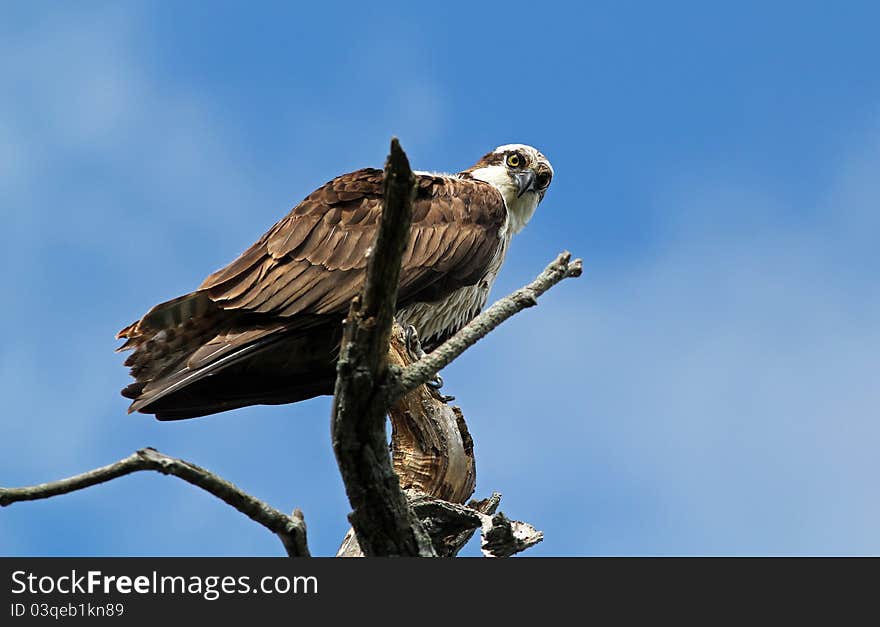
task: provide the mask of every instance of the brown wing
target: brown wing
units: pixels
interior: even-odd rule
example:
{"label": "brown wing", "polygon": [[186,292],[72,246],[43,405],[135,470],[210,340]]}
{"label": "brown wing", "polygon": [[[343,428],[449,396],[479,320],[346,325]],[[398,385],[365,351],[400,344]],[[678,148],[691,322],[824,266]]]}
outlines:
{"label": "brown wing", "polygon": [[[221,308],[290,317],[302,314],[329,315],[343,313],[362,285],[369,249],[373,242],[382,206],[382,170],[365,169],[334,179],[311,194],[230,265],[210,275],[200,286]],[[419,178],[419,189],[414,205],[413,225],[409,245],[403,257],[399,299],[401,306],[428,294],[436,283],[434,290],[447,291],[476,282],[484,273],[500,245],[500,231],[505,215],[503,200],[494,187],[478,181],[424,175]]]}
{"label": "brown wing", "polygon": [[[209,276],[196,292],[159,305],[118,335],[129,339],[123,347],[136,349],[127,362],[137,380],[122,393],[135,400],[129,411],[146,411],[165,418],[188,417],[255,403],[289,402],[331,391],[339,320],[362,285],[369,249],[374,241],[382,206],[382,170],[366,169],[338,177],[312,193],[232,263]],[[398,306],[440,299],[460,287],[479,281],[501,246],[501,231],[506,213],[501,195],[490,185],[478,181],[422,174],[419,178],[410,240],[402,261]]]}

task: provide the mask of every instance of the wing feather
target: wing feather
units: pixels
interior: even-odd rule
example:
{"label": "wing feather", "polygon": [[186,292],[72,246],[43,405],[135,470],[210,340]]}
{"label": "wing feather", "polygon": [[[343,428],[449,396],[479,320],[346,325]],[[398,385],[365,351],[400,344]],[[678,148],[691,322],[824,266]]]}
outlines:
{"label": "wing feather", "polygon": [[295,250],[309,237],[320,222],[320,215],[307,215],[305,216],[291,216],[280,224],[275,231],[267,240],[266,250],[273,258],[278,259],[285,257]]}
{"label": "wing feather", "polygon": [[[338,177],[312,193],[229,266],[214,273],[203,284],[211,299],[224,309],[246,311],[288,317],[300,314],[341,314],[359,290],[382,208],[382,170],[366,169]],[[507,214],[501,196],[491,185],[476,180],[423,174],[419,177],[411,236],[403,257],[400,297],[401,304],[413,299],[424,289],[441,280],[451,290],[477,281],[490,264],[501,242],[501,230]]]}
{"label": "wing feather", "polygon": [[274,293],[295,279],[309,268],[297,265],[274,263],[268,260],[271,264],[270,270],[264,275],[263,279],[251,285],[250,289],[226,303],[222,302],[228,293],[224,292],[222,298],[215,298],[216,302],[228,309],[252,309],[251,305],[257,305],[263,302]]}
{"label": "wing feather", "polygon": [[209,275],[202,283],[199,288],[201,290],[216,287],[226,282],[237,278],[254,266],[263,262],[266,258],[265,241],[269,233],[267,233],[231,263]]}
{"label": "wing feather", "polygon": [[232,301],[242,296],[251,290],[255,284],[262,283],[266,277],[270,272],[278,267],[271,259],[263,258],[262,263],[252,266],[237,277],[228,281],[223,294],[222,300],[228,301]]}

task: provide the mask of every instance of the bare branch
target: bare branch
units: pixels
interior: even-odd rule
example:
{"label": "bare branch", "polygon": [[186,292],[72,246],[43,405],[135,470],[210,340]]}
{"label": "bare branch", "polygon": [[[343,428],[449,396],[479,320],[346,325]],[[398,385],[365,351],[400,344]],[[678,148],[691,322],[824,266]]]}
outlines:
{"label": "bare branch", "polygon": [[[477,501],[472,499],[467,505],[468,508],[475,510],[481,514],[492,515],[496,512],[501,500],[501,496],[498,492],[494,492],[491,497]],[[450,556],[453,557],[464,547],[473,535],[476,529],[470,529],[464,531],[454,538],[448,538],[447,543],[450,548]]]}
{"label": "bare branch", "polygon": [[149,449],[142,449],[127,457],[112,464],[57,481],[19,488],[0,488],[0,506],[4,507],[16,502],[44,499],[90,487],[135,472],[143,470],[155,470],[150,464],[144,453]]}
{"label": "bare branch", "polygon": [[476,530],[481,528],[482,523],[481,514],[477,511],[467,506],[449,502],[422,494],[410,492],[410,502],[413,510],[431,537],[435,550],[440,557],[453,557],[464,546]]}
{"label": "bare branch", "polygon": [[570,262],[571,254],[564,251],[531,283],[496,302],[466,325],[453,336],[439,347],[419,360],[403,369],[398,376],[396,384],[391,387],[391,398],[395,399],[430,380],[439,371],[458,357],[467,349],[515,314],[537,304],[537,299],[549,289],[566,278],[580,276],[582,272],[582,262],[579,258]]}
{"label": "bare branch", "polygon": [[187,461],[165,455],[152,448],[144,448],[115,463],[54,482],[19,488],[0,488],[0,506],[7,506],[16,502],[48,498],[80,490],[136,472],[150,470],[177,477],[210,493],[279,536],[290,557],[309,557],[303,514],[296,509],[293,517],[288,516],[243,491],[235,485],[208,471]]}
{"label": "bare branch", "polygon": [[543,534],[528,523],[510,520],[502,513],[495,513],[501,498],[497,492],[491,498],[477,502],[473,501],[466,506],[452,503],[425,495],[409,493],[412,507],[431,537],[438,555],[446,557],[455,556],[467,542],[477,528],[481,528],[482,540],[481,544],[484,557],[509,557],[538,543],[543,539]]}
{"label": "bare branch", "polygon": [[543,540],[543,532],[537,530],[531,525],[525,522],[508,520],[504,514],[500,512],[492,516],[482,516],[482,539],[481,546],[484,557],[509,557],[535,545]]}
{"label": "bare branch", "polygon": [[[495,514],[502,495],[495,493],[489,498],[460,505],[413,490],[407,490],[406,493],[413,511],[430,537],[437,555],[441,557],[455,557],[467,543],[477,529],[481,529],[481,544],[483,555],[487,557],[509,557],[534,545],[543,540],[543,534],[527,523],[509,520],[501,513]],[[354,530],[350,528],[337,553],[337,557],[364,557],[358,542]]]}
{"label": "bare branch", "polygon": [[276,533],[284,546],[289,557],[310,557],[307,541],[307,530],[303,513],[299,508],[295,508],[290,517],[291,520],[298,525],[298,531],[295,533],[291,533],[286,529],[282,532]]}
{"label": "bare branch", "polygon": [[361,548],[366,556],[435,556],[430,539],[410,509],[391,464],[386,438],[385,423],[388,406],[385,388],[388,380],[387,352],[396,303],[401,261],[409,236],[416,182],[403,149],[394,137],[385,169],[382,218],[367,268],[367,274],[362,294],[353,300],[345,322],[338,364],[331,425],[334,450],[348,497],[353,509],[349,517]]}

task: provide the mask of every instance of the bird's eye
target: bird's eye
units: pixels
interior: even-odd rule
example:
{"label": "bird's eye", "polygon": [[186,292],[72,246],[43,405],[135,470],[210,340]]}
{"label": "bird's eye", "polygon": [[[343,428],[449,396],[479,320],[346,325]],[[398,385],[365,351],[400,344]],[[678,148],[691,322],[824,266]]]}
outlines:
{"label": "bird's eye", "polygon": [[514,168],[518,167],[522,164],[522,160],[518,153],[513,153],[508,155],[506,160],[508,166]]}

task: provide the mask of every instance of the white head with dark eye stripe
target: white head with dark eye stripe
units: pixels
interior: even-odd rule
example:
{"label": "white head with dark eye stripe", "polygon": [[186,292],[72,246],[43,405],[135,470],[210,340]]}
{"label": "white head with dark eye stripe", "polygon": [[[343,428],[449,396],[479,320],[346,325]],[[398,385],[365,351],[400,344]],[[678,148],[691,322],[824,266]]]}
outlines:
{"label": "white head with dark eye stripe", "polygon": [[481,158],[477,163],[462,174],[491,184],[497,188],[504,199],[509,215],[509,226],[513,233],[520,231],[530,219],[548,188],[553,176],[553,169],[546,157],[533,147],[521,144],[502,145]]}

